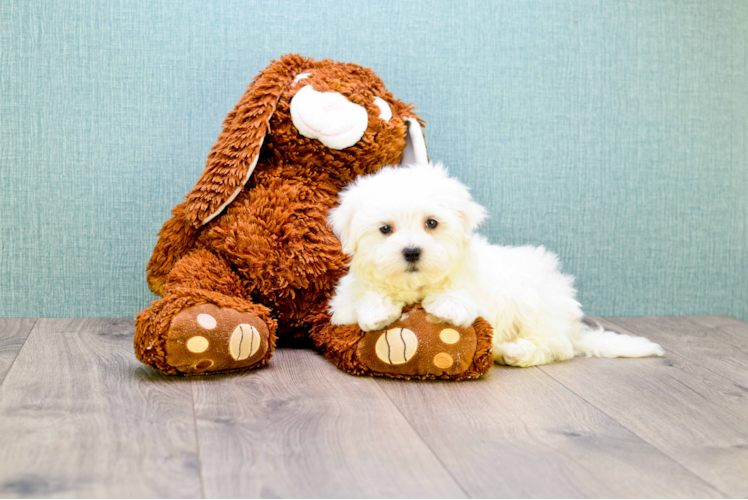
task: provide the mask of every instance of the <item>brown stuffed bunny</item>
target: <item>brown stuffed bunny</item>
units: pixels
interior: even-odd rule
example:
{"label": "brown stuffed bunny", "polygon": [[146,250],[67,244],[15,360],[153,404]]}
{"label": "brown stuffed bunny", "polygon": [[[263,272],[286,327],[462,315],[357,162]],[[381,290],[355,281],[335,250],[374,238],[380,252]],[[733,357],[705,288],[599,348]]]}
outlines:
{"label": "brown stuffed bunny", "polygon": [[347,260],[326,221],[327,212],[337,204],[337,192],[358,176],[374,172],[383,166],[426,161],[426,148],[418,118],[410,106],[394,98],[376,74],[367,68],[325,60],[318,61],[291,54],[271,63],[254,81],[225,121],[221,135],[209,154],[206,168],[196,185],[164,225],[147,270],[150,289],[162,297],[136,317],[135,351],[139,360],[166,373],[189,375],[245,370],[268,363],[278,339],[310,338],[334,362],[351,373],[424,378],[468,378],[481,375],[491,366],[490,327],[480,318],[470,329],[459,329],[460,342],[448,347],[454,351],[451,366],[434,366],[432,350],[442,352],[438,342],[439,332],[449,326],[429,323],[422,309],[412,307],[408,326],[395,323],[389,327],[412,333],[426,351],[394,363],[377,355],[377,332],[364,333],[355,325],[333,328],[325,309],[338,279],[346,272]]}

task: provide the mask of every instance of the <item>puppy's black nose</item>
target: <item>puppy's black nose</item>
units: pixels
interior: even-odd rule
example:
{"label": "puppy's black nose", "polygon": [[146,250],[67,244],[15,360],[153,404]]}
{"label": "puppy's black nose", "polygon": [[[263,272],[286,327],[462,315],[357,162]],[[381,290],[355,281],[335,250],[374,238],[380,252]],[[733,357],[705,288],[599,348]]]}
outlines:
{"label": "puppy's black nose", "polygon": [[402,250],[406,261],[412,263],[418,261],[421,253],[421,249],[416,247],[408,247]]}

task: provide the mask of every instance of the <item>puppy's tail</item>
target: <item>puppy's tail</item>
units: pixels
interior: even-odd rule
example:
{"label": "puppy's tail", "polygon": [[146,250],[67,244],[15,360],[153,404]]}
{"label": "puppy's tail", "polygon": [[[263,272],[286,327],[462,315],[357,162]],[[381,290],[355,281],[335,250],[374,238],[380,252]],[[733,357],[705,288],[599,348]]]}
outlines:
{"label": "puppy's tail", "polygon": [[586,323],[581,323],[578,335],[572,336],[571,341],[575,351],[575,355],[602,357],[627,357],[631,358],[653,356],[662,356],[665,352],[661,346],[645,338],[606,330],[598,324],[594,326]]}

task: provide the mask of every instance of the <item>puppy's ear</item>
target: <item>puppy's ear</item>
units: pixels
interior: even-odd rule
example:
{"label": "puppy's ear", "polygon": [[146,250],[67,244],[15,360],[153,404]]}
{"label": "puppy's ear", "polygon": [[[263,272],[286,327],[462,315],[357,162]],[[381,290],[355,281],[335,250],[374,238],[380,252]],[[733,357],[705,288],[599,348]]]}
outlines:
{"label": "puppy's ear", "polygon": [[473,201],[469,200],[465,206],[460,211],[460,215],[466,234],[472,234],[475,230],[487,217],[487,211],[484,207]]}
{"label": "puppy's ear", "polygon": [[339,195],[341,201],[338,207],[331,210],[328,215],[328,223],[334,234],[340,242],[344,253],[350,255],[354,254],[357,246],[352,234],[352,226],[355,210],[355,202],[350,196],[350,192],[344,192]]}
{"label": "puppy's ear", "polygon": [[283,92],[298,74],[314,65],[314,61],[294,54],[288,54],[277,61],[273,61],[251,84],[233,111],[229,113],[223,124],[223,129],[209,154],[205,170],[195,186],[188,195],[184,213],[187,221],[195,227],[205,224],[221,213],[241,191],[244,185],[249,179],[258,161],[263,142],[268,131],[269,123]]}

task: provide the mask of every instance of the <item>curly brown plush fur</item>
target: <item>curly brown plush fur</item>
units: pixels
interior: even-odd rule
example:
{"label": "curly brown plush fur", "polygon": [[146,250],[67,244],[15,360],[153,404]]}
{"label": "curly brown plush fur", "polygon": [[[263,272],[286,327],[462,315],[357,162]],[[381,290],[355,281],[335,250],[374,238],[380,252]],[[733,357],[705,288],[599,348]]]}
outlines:
{"label": "curly brown plush fur", "polygon": [[[357,177],[400,162],[406,146],[407,118],[424,124],[413,112],[411,106],[395,99],[375,73],[358,65],[314,60],[291,54],[273,62],[257,77],[225,121],[220,136],[210,152],[204,172],[185,200],[172,211],[173,217],[164,224],[147,270],[150,290],[163,297],[136,317],[135,351],[140,361],[170,374],[185,373],[170,363],[168,342],[184,347],[189,339],[181,338],[170,329],[175,317],[204,303],[246,313],[268,326],[267,353],[261,360],[221,371],[243,370],[264,364],[271,358],[276,339],[305,338],[328,327],[326,304],[338,279],[346,272],[347,260],[326,222],[327,212],[336,205],[338,191]],[[320,141],[302,136],[291,121],[290,100],[305,85],[312,85],[317,92],[337,92],[366,109],[369,124],[362,138],[352,146],[338,150],[325,147]],[[329,329],[317,343],[332,359],[346,354],[325,344],[338,345]],[[374,103],[375,96],[386,100],[394,114],[388,122],[379,117],[381,110]],[[203,351],[191,346],[197,361]],[[306,80],[293,81],[301,73],[308,73]],[[237,343],[246,342],[241,330]],[[341,367],[356,372],[351,366],[339,363]]]}

